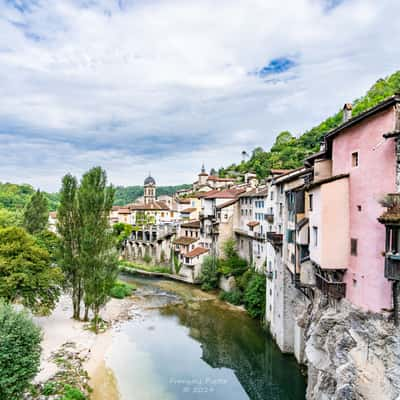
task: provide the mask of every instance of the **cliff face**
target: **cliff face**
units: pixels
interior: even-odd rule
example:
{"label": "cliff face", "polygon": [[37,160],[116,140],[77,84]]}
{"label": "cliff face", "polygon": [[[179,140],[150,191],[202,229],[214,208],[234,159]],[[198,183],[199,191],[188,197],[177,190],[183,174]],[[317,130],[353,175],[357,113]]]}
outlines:
{"label": "cliff face", "polygon": [[308,366],[308,377],[307,400],[400,400],[400,329],[395,327],[391,321],[385,316],[362,312],[356,309],[344,300],[335,305],[329,304],[326,299],[318,294],[310,308],[306,322],[305,337],[305,354]]}

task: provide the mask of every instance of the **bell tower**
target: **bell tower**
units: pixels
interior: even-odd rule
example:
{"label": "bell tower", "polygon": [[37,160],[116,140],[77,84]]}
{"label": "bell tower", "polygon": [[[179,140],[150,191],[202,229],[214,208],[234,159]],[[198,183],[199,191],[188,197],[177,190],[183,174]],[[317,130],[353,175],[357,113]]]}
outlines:
{"label": "bell tower", "polygon": [[151,203],[156,201],[156,183],[153,177],[149,173],[148,177],[144,180],[144,203],[147,204]]}

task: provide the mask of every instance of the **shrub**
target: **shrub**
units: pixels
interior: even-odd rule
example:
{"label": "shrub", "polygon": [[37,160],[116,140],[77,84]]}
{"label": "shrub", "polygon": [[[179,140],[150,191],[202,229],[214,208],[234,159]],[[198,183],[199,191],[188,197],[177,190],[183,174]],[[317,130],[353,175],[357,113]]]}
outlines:
{"label": "shrub", "polygon": [[64,388],[64,394],[61,400],[86,400],[86,396],[78,389],[69,385],[65,385]]}
{"label": "shrub", "polygon": [[204,258],[202,265],[201,276],[200,274],[201,289],[208,291],[217,288],[219,279],[217,269],[217,259],[214,263],[213,257],[209,256]]}
{"label": "shrub", "polygon": [[261,318],[264,316],[266,296],[266,281],[265,276],[257,273],[253,273],[249,281],[244,293],[244,303],[246,308],[248,312],[252,318]]}
{"label": "shrub", "polygon": [[111,289],[110,293],[111,297],[119,299],[122,299],[132,294],[132,291],[136,290],[136,288],[134,285],[128,284],[124,282],[119,281],[114,284],[114,285]]}
{"label": "shrub", "polygon": [[17,312],[11,306],[0,302],[0,399],[14,400],[21,399],[23,394],[29,386],[30,382],[38,372],[40,363],[40,351],[41,333],[39,329],[25,312]]}
{"label": "shrub", "polygon": [[245,271],[243,275],[237,278],[237,287],[243,291],[245,291],[246,287],[248,286],[249,282],[255,272],[250,269],[249,269]]}
{"label": "shrub", "polygon": [[235,289],[229,292],[222,291],[219,296],[220,299],[228,302],[235,305],[239,305],[242,304],[243,297],[243,293],[239,289]]}
{"label": "shrub", "polygon": [[57,386],[55,382],[49,382],[45,383],[43,388],[42,391],[42,395],[49,396],[56,394],[57,388]]}
{"label": "shrub", "polygon": [[146,264],[150,264],[151,260],[152,262],[152,258],[149,254],[145,254],[143,258],[143,260]]}

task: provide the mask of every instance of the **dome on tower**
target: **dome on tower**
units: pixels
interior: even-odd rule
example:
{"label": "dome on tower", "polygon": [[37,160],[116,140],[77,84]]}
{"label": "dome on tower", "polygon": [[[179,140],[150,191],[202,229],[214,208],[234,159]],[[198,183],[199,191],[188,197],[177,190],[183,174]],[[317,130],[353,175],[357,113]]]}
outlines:
{"label": "dome on tower", "polygon": [[144,181],[144,185],[155,185],[156,183],[154,178],[149,174],[149,175]]}

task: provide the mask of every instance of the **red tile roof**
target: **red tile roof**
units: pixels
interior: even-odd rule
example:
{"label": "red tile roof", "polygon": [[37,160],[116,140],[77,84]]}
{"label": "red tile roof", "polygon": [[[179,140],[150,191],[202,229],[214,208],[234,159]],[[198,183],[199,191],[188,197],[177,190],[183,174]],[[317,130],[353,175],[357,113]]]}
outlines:
{"label": "red tile roof", "polygon": [[118,214],[130,214],[131,212],[132,211],[128,208],[121,208],[118,210]]}
{"label": "red tile roof", "polygon": [[247,224],[247,226],[251,227],[255,227],[255,226],[259,225],[259,222],[257,221],[249,221]]}
{"label": "red tile roof", "polygon": [[55,211],[51,211],[53,212],[49,212],[49,216],[54,219],[58,218],[57,217],[57,212]]}
{"label": "red tile roof", "polygon": [[146,204],[136,204],[134,203],[129,205],[130,210],[134,210],[153,211],[169,211],[170,209],[168,205],[165,202],[161,201],[154,201],[154,202]]}
{"label": "red tile roof", "polygon": [[182,245],[189,245],[194,243],[200,239],[196,238],[189,237],[183,236],[182,236],[177,238],[176,238],[173,243],[175,244]]}
{"label": "red tile roof", "polygon": [[191,213],[196,211],[198,209],[194,208],[187,208],[183,210],[181,210],[181,213]]}
{"label": "red tile roof", "polygon": [[212,181],[225,182],[233,182],[237,179],[233,178],[221,178],[214,176],[210,176],[209,175],[208,180]]}
{"label": "red tile roof", "polygon": [[192,250],[184,255],[186,257],[191,258],[204,254],[208,252],[208,249],[201,247],[197,247]]}
{"label": "red tile roof", "polygon": [[229,206],[234,204],[236,203],[238,199],[236,198],[231,200],[230,200],[221,204],[216,207],[218,209],[222,209]]}
{"label": "red tile roof", "polygon": [[244,189],[228,189],[224,190],[216,191],[215,193],[209,194],[204,198],[208,199],[232,199],[237,197],[246,190]]}

